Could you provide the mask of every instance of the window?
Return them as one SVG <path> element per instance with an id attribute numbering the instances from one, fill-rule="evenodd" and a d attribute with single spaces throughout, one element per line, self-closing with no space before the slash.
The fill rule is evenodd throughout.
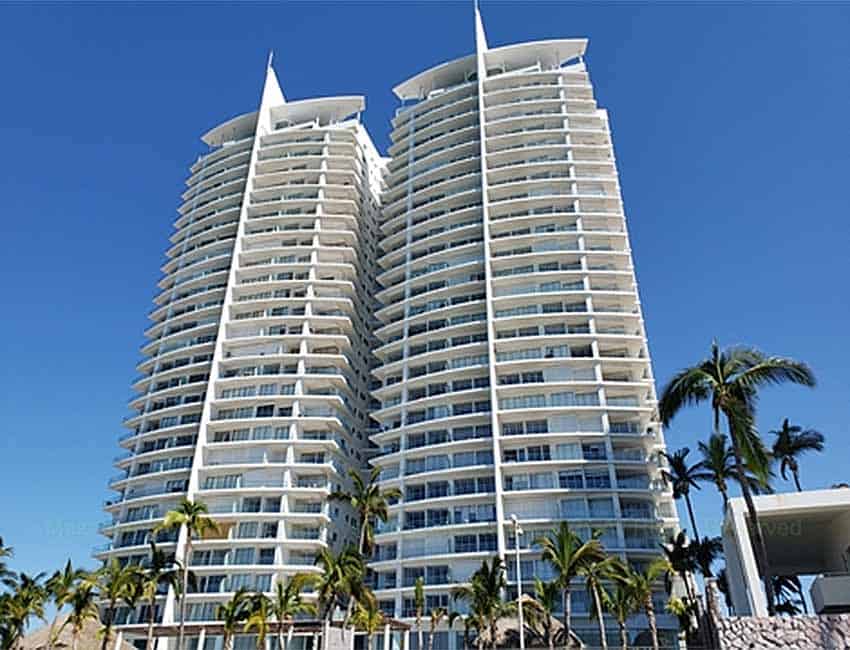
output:
<path id="1" fill-rule="evenodd" d="M 507 422 L 502 425 L 503 435 L 521 435 L 524 433 L 523 422 Z"/>
<path id="2" fill-rule="evenodd" d="M 405 529 L 416 529 L 425 527 L 425 511 L 417 511 L 415 512 L 409 512 L 405 513 Z"/>
<path id="3" fill-rule="evenodd" d="M 441 482 L 429 483 L 427 491 L 428 493 L 428 498 L 438 498 L 445 497 L 449 495 L 449 483 L 445 481 Z"/>
<path id="4" fill-rule="evenodd" d="M 549 446 L 532 446 L 527 449 L 528 461 L 547 461 L 551 459 Z"/>
<path id="5" fill-rule="evenodd" d="M 205 479 L 204 489 L 229 489 L 238 487 L 240 481 L 241 475 L 225 475 L 221 476 L 210 476 Z"/>
<path id="6" fill-rule="evenodd" d="M 480 493 L 495 492 L 495 478 L 491 476 L 489 477 L 481 477 L 477 479 L 477 491 Z"/>
<path id="7" fill-rule="evenodd" d="M 610 476 L 606 470 L 600 471 L 589 471 L 586 475 L 586 484 L 588 488 L 606 489 L 611 487 Z"/>
<path id="8" fill-rule="evenodd" d="M 450 514 L 448 509 L 429 509 L 427 512 L 427 518 L 428 526 L 431 527 L 448 525 L 450 522 Z"/>
<path id="9" fill-rule="evenodd" d="M 242 505 L 242 512 L 251 513 L 255 513 L 260 512 L 261 508 L 261 498 L 257 497 L 252 497 L 248 498 L 244 498 Z"/>
<path id="10" fill-rule="evenodd" d="M 584 499 L 563 499 L 560 503 L 561 516 L 568 519 L 571 518 L 583 518 L 587 517 L 587 509 Z"/>
<path id="11" fill-rule="evenodd" d="M 421 484 L 419 485 L 409 485 L 405 487 L 405 501 L 412 501 L 421 500 L 425 498 L 425 486 Z"/>
<path id="12" fill-rule="evenodd" d="M 592 499 L 588 500 L 590 516 L 594 518 L 610 518 L 614 517 L 614 508 L 612 499 L 608 498 L 604 498 L 600 499 Z"/>
<path id="13" fill-rule="evenodd" d="M 581 471 L 561 471 L 559 474 L 559 487 L 563 489 L 584 489 L 584 478 Z"/>
<path id="14" fill-rule="evenodd" d="M 438 566 L 430 566 L 426 567 L 426 583 L 430 585 L 437 584 L 447 584 L 451 581 L 450 576 L 449 567 L 445 565 L 440 565 Z"/>
<path id="15" fill-rule="evenodd" d="M 236 533 L 236 538 L 256 538 L 259 527 L 258 522 L 239 522 Z"/>

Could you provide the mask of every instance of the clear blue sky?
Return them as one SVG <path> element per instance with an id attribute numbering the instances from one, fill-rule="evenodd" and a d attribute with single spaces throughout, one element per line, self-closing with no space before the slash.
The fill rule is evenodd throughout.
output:
<path id="1" fill-rule="evenodd" d="M 471 2 L 291 4 L 3 4 L 0 8 L 0 173 L 3 307 L 0 322 L 0 535 L 17 549 L 16 567 L 27 570 L 52 568 L 69 556 L 89 565 L 109 479 L 143 332 L 187 167 L 202 148 L 197 136 L 220 121 L 255 108 L 269 48 L 288 98 L 361 92 L 367 96 L 366 124 L 383 148 L 395 103 L 390 87 L 426 67 L 469 52 L 473 48 Z M 656 376 L 662 383 L 673 371 L 703 356 L 715 335 L 724 343 L 748 343 L 809 361 L 821 382 L 815 391 L 787 387 L 767 392 L 758 421 L 765 432 L 786 417 L 826 433 L 829 453 L 803 461 L 802 481 L 811 488 L 849 479 L 850 373 L 848 262 L 848 173 L 850 169 L 850 5 L 798 3 L 737 5 L 518 3 L 481 2 L 490 44 L 566 36 L 589 36 L 588 61 L 600 105 L 609 108 Z M 676 420 L 667 434 L 670 447 L 695 444 L 710 429 L 709 413 L 705 408 Z M 695 503 L 706 533 L 717 529 L 721 503 L 707 487 Z"/>

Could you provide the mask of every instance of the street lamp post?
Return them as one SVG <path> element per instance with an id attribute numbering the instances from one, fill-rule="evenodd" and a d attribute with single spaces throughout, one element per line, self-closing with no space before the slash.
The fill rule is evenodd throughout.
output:
<path id="1" fill-rule="evenodd" d="M 516 569 L 517 587 L 518 593 L 517 598 L 519 630 L 520 650 L 525 650 L 524 619 L 522 604 L 522 588 L 521 565 L 521 561 L 519 537 L 524 533 L 515 514 L 510 516 L 514 529 L 514 537 L 516 557 Z"/>

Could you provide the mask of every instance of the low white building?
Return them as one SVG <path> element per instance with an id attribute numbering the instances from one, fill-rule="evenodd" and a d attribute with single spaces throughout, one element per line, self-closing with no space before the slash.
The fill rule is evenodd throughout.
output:
<path id="1" fill-rule="evenodd" d="M 850 489 L 840 488 L 754 497 L 766 546 L 769 564 L 774 575 L 816 576 L 809 591 L 817 614 L 850 612 Z M 747 508 L 742 497 L 730 499 L 723 528 L 723 542 L 730 593 L 735 612 L 739 616 L 767 616 L 767 606 L 748 525 Z"/>

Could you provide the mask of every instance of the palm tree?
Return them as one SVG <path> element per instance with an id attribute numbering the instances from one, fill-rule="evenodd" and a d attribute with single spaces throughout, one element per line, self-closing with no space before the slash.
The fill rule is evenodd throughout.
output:
<path id="1" fill-rule="evenodd" d="M 554 650 L 555 639 L 554 622 L 555 618 L 554 614 L 561 596 L 561 589 L 557 581 L 545 582 L 535 575 L 534 580 L 534 596 L 532 600 L 525 602 L 523 612 L 528 614 L 527 618 L 531 628 L 551 650 Z"/>
<path id="2" fill-rule="evenodd" d="M 706 476 L 703 480 L 713 482 L 722 496 L 724 508 L 726 508 L 729 498 L 728 481 L 738 482 L 738 477 L 735 466 L 734 451 L 728 444 L 728 437 L 721 433 L 713 433 L 709 438 L 708 443 L 700 441 L 698 445 L 703 458 L 702 463 Z M 768 483 L 764 482 L 745 466 L 745 479 L 751 492 L 755 494 L 768 493 L 772 491 Z"/>
<path id="3" fill-rule="evenodd" d="M 557 529 L 550 531 L 544 536 L 534 541 L 534 545 L 539 545 L 542 549 L 542 559 L 549 562 L 555 570 L 557 577 L 556 581 L 562 591 L 563 609 L 564 641 L 565 647 L 569 647 L 571 631 L 571 581 L 578 576 L 582 568 L 589 563 L 602 560 L 605 556 L 603 548 L 596 535 L 584 543 L 579 536 L 570 529 L 567 521 L 562 521 Z"/>
<path id="4" fill-rule="evenodd" d="M 362 602 L 358 601 L 355 608 L 353 616 L 353 622 L 356 628 L 359 628 L 366 632 L 367 638 L 366 650 L 371 650 L 373 638 L 375 633 L 379 632 L 385 623 L 385 618 L 383 613 L 379 608 L 376 600 L 367 598 Z"/>
<path id="5" fill-rule="evenodd" d="M 712 566 L 714 562 L 722 556 L 723 552 L 722 540 L 719 536 L 708 538 L 708 537 L 692 542 L 689 546 L 689 550 L 692 555 L 694 563 L 704 578 L 709 578 L 714 577 Z"/>
<path id="6" fill-rule="evenodd" d="M 672 574 L 678 574 L 684 584 L 689 601 L 693 601 L 694 599 L 691 587 L 690 576 L 697 570 L 697 565 L 692 542 L 687 537 L 685 531 L 680 531 L 676 536 L 671 538 L 665 543 L 660 545 L 670 569 L 665 576 L 667 591 L 671 592 L 672 582 Z"/>
<path id="7" fill-rule="evenodd" d="M 0 583 L 5 584 L 9 586 L 8 580 L 14 577 L 15 574 L 9 570 L 4 558 L 11 558 L 14 554 L 13 548 L 5 546 L 2 536 L 0 538 Z"/>
<path id="8" fill-rule="evenodd" d="M 600 645 L 604 650 L 608 649 L 603 611 L 603 594 L 605 590 L 604 582 L 622 575 L 623 568 L 619 559 L 613 556 L 602 559 L 585 563 L 579 568 L 579 575 L 584 578 L 587 591 L 592 600 L 594 607 L 594 616 L 597 620 L 600 636 Z"/>
<path id="9" fill-rule="evenodd" d="M 255 593 L 248 596 L 246 604 L 246 618 L 244 626 L 244 632 L 248 633 L 254 630 L 257 634 L 256 646 L 257 650 L 264 650 L 269 629 L 269 623 L 272 613 L 272 605 L 270 599 L 262 593 Z"/>
<path id="10" fill-rule="evenodd" d="M 76 583 L 67 598 L 67 604 L 70 609 L 69 613 L 59 632 L 67 625 L 71 625 L 72 635 L 72 650 L 77 650 L 79 636 L 86 622 L 90 620 L 99 620 L 99 614 L 96 602 L 96 596 L 94 584 L 88 577 Z"/>
<path id="11" fill-rule="evenodd" d="M 45 620 L 45 605 L 48 599 L 48 592 L 43 584 L 44 574 L 40 573 L 34 576 L 24 573 L 20 573 L 15 580 L 9 583 L 13 590 L 10 594 L 4 594 L 3 606 L 0 612 L 0 620 L 5 625 L 4 640 L 8 647 L 13 648 L 23 636 L 30 621 L 33 617 Z"/>
<path id="12" fill-rule="evenodd" d="M 448 616 L 448 626 L 450 631 L 453 627 L 455 621 L 459 619 L 463 622 L 464 626 L 463 641 L 463 650 L 467 650 L 469 645 L 469 633 L 473 626 L 472 621 L 470 617 L 464 617 L 464 615 L 456 611 L 452 611 Z"/>
<path id="13" fill-rule="evenodd" d="M 428 650 L 433 650 L 434 638 L 436 630 L 443 618 L 447 617 L 447 609 L 440 607 L 436 607 L 431 610 L 430 615 L 430 626 L 429 633 Z"/>
<path id="14" fill-rule="evenodd" d="M 697 602 L 686 598 L 682 598 L 675 596 L 671 596 L 666 603 L 665 609 L 667 612 L 676 616 L 678 620 L 679 630 L 685 634 L 686 638 L 698 630 L 697 616 L 699 612 Z"/>
<path id="15" fill-rule="evenodd" d="M 229 600 L 222 604 L 216 605 L 215 612 L 216 619 L 222 622 L 224 635 L 223 642 L 223 650 L 232 650 L 233 642 L 233 637 L 239 625 L 247 617 L 247 611 L 246 602 L 249 596 L 245 588 L 240 588 Z"/>
<path id="16" fill-rule="evenodd" d="M 653 650 L 659 650 L 659 642 L 656 615 L 652 597 L 654 584 L 663 576 L 667 574 L 670 569 L 669 563 L 663 558 L 658 557 L 641 571 L 628 564 L 622 575 L 615 579 L 622 583 L 631 593 L 636 602 L 645 611 L 651 635 Z"/>
<path id="17" fill-rule="evenodd" d="M 180 574 L 183 568 L 178 561 L 170 559 L 165 552 L 158 548 L 155 543 L 150 541 L 151 552 L 149 557 L 142 567 L 141 580 L 142 598 L 147 602 L 148 610 L 148 624 L 146 650 L 154 650 L 154 627 L 156 620 L 156 607 L 157 597 L 161 586 L 167 585 L 179 595 L 181 590 Z M 194 575 L 190 571 L 189 582 L 192 584 Z"/>
<path id="18" fill-rule="evenodd" d="M 822 451 L 824 447 L 824 436 L 818 431 L 811 429 L 804 430 L 799 426 L 791 425 L 786 417 L 783 422 L 780 430 L 770 432 L 776 436 L 772 449 L 773 458 L 780 462 L 780 472 L 783 479 L 787 481 L 786 470 L 790 470 L 795 484 L 798 491 L 802 491 L 799 479 L 799 466 L 797 458 L 807 451 Z"/>
<path id="19" fill-rule="evenodd" d="M 202 536 L 208 532 L 218 532 L 218 526 L 208 515 L 208 507 L 202 502 L 183 499 L 176 509 L 167 512 L 161 525 L 156 528 L 155 532 L 179 530 L 186 529 L 186 538 L 182 562 L 183 572 L 181 583 L 178 644 L 178 650 L 184 650 L 185 626 L 189 577 L 189 566 L 191 558 L 193 538 Z"/>
<path id="20" fill-rule="evenodd" d="M 90 576 L 96 583 L 99 598 L 102 602 L 103 606 L 101 650 L 106 650 L 110 640 L 115 615 L 118 605 L 123 602 L 129 605 L 137 595 L 137 589 L 141 576 L 141 571 L 138 566 L 130 564 L 123 566 L 114 558 Z"/>
<path id="21" fill-rule="evenodd" d="M 807 613 L 807 608 L 801 582 L 797 576 L 794 575 L 774 576 L 774 592 L 778 601 L 777 612 L 793 615 L 799 615 L 802 607 L 802 613 Z"/>
<path id="22" fill-rule="evenodd" d="M 276 582 L 274 594 L 271 603 L 271 610 L 278 624 L 278 642 L 279 650 L 286 650 L 286 638 L 284 634 L 284 624 L 289 623 L 298 615 L 302 613 L 316 614 L 317 609 L 314 603 L 302 599 L 302 592 L 307 585 L 315 583 L 316 577 L 310 574 L 301 573 L 293 575 L 286 583 L 281 579 Z"/>
<path id="23" fill-rule="evenodd" d="M 45 584 L 49 596 L 55 604 L 57 609 L 57 613 L 50 625 L 47 642 L 47 650 L 52 650 L 55 639 L 55 626 L 63 608 L 68 603 L 68 599 L 73 592 L 75 586 L 85 575 L 85 571 L 78 569 L 74 569 L 69 559 L 62 570 L 58 570 L 49 578 Z"/>
<path id="24" fill-rule="evenodd" d="M 672 455 L 662 450 L 661 455 L 668 461 L 669 469 L 662 469 L 661 474 L 664 480 L 672 485 L 674 499 L 684 498 L 695 538 L 699 540 L 699 535 L 690 496 L 690 488 L 700 490 L 699 481 L 709 480 L 709 474 L 705 471 L 702 461 L 692 465 L 688 465 L 687 457 L 691 449 L 687 447 L 675 451 Z"/>
<path id="25" fill-rule="evenodd" d="M 727 610 L 731 616 L 734 614 L 734 606 L 731 597 L 726 567 L 725 567 L 719 571 L 716 578 L 718 591 L 724 596 L 724 600 Z"/>
<path id="26" fill-rule="evenodd" d="M 640 609 L 640 604 L 635 597 L 634 591 L 629 588 L 622 580 L 617 580 L 612 590 L 603 590 L 601 593 L 605 609 L 610 612 L 617 622 L 619 630 L 620 639 L 623 650 L 627 650 L 628 644 L 628 636 L 626 624 L 629 617 Z"/>
<path id="27" fill-rule="evenodd" d="M 329 499 L 344 501 L 350 504 L 353 509 L 357 512 L 360 520 L 360 529 L 358 550 L 366 556 L 371 554 L 374 543 L 374 533 L 373 524 L 376 519 L 386 523 L 389 515 L 389 503 L 401 497 L 401 492 L 398 488 L 380 489 L 378 480 L 381 468 L 375 467 L 370 473 L 368 483 L 364 482 L 360 473 L 350 469 L 349 474 L 354 485 L 354 490 L 350 492 L 336 490 L 329 495 Z"/>
<path id="28" fill-rule="evenodd" d="M 414 598 L 415 616 L 418 638 L 418 650 L 424 650 L 423 639 L 423 630 L 422 619 L 424 612 L 426 601 L 424 591 L 424 578 L 420 575 L 416 580 L 414 586 Z"/>
<path id="29" fill-rule="evenodd" d="M 365 572 L 361 554 L 352 546 L 348 546 L 335 556 L 327 547 L 320 550 L 315 563 L 323 569 L 316 586 L 320 615 L 325 622 L 328 630 L 336 607 L 345 607 L 348 602 L 360 596 L 367 597 L 363 583 Z M 325 648 L 329 648 L 329 639 L 323 638 Z"/>
<path id="30" fill-rule="evenodd" d="M 765 450 L 753 426 L 759 389 L 769 385 L 792 383 L 813 387 L 816 381 L 812 372 L 806 364 L 788 358 L 768 356 L 753 348 L 734 347 L 723 350 L 713 341 L 710 356 L 693 366 L 683 369 L 674 376 L 663 389 L 658 408 L 661 421 L 666 426 L 682 408 L 710 400 L 713 412 L 714 433 L 719 433 L 721 413 L 727 418 L 732 443 L 736 470 L 754 534 L 756 558 L 762 573 L 769 614 L 773 615 L 775 610 L 771 576 L 764 539 L 751 491 L 746 480 L 745 461 L 756 474 L 766 479 L 767 460 Z"/>
<path id="31" fill-rule="evenodd" d="M 516 602 L 504 603 L 500 597 L 507 585 L 505 575 L 503 561 L 496 555 L 489 564 L 485 559 L 481 566 L 471 577 L 468 585 L 456 588 L 452 593 L 453 598 L 465 601 L 469 606 L 469 614 L 478 630 L 478 642 L 479 648 L 483 642 L 483 634 L 486 629 L 491 650 L 495 650 L 496 646 L 499 620 L 514 613 L 516 609 Z"/>

